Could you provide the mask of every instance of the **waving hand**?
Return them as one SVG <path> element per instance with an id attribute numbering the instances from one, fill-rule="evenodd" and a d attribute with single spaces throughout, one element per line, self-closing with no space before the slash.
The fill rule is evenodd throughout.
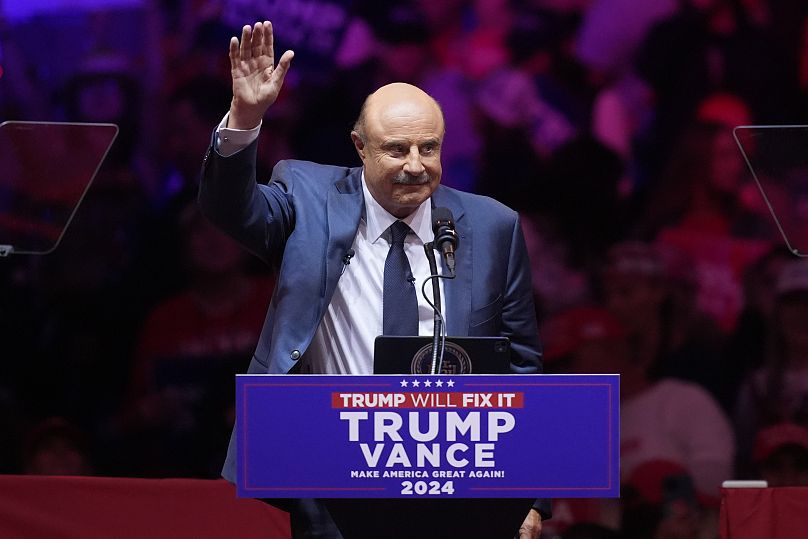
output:
<path id="1" fill-rule="evenodd" d="M 274 60 L 273 28 L 269 21 L 255 23 L 254 27 L 244 25 L 240 43 L 237 37 L 232 37 L 229 46 L 229 53 L 233 91 L 228 127 L 239 129 L 251 129 L 258 125 L 267 109 L 277 98 L 294 54 L 292 50 L 284 52 L 276 66 Z"/>

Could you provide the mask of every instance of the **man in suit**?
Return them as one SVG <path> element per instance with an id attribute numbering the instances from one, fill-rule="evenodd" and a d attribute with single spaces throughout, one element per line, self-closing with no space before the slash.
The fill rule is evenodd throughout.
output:
<path id="1" fill-rule="evenodd" d="M 357 168 L 334 167 L 299 161 L 278 162 L 267 187 L 255 182 L 256 141 L 264 113 L 277 97 L 294 53 L 286 51 L 275 66 L 271 23 L 261 22 L 243 28 L 241 40 L 231 38 L 230 50 L 233 96 L 230 110 L 217 129 L 205 160 L 199 199 L 204 214 L 263 260 L 278 267 L 278 279 L 265 323 L 249 372 L 371 374 L 373 339 L 379 334 L 399 331 L 403 334 L 432 334 L 432 308 L 415 292 L 430 273 L 422 247 L 431 240 L 431 208 L 448 207 L 454 215 L 460 246 L 457 253 L 457 278 L 444 285 L 447 330 L 450 335 L 507 336 L 512 342 L 512 371 L 523 373 L 540 372 L 541 361 L 526 252 L 516 213 L 495 201 L 441 186 L 440 149 L 444 134 L 443 116 L 436 101 L 415 86 L 397 83 L 382 87 L 367 98 L 350 137 L 364 166 Z M 294 537 L 341 537 L 326 512 L 315 500 L 299 500 L 290 507 Z M 542 516 L 549 516 L 549 506 L 539 501 L 520 528 L 520 538 L 538 538 Z M 236 475 L 233 440 L 222 475 L 232 481 Z M 397 286 L 392 275 L 403 276 Z"/>

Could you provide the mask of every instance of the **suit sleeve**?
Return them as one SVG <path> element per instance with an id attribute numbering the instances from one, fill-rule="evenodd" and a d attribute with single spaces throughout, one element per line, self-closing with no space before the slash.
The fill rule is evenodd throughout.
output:
<path id="1" fill-rule="evenodd" d="M 206 155 L 202 168 L 198 200 L 202 213 L 215 224 L 235 239 L 248 250 L 269 264 L 277 260 L 282 252 L 286 241 L 294 227 L 295 217 L 292 202 L 292 173 L 287 162 L 282 161 L 273 169 L 272 179 L 268 185 L 257 184 L 256 177 L 257 140 L 230 157 L 225 157 L 218 153 L 211 144 Z"/>
<path id="2" fill-rule="evenodd" d="M 524 239 L 517 216 L 513 225 L 508 262 L 506 289 L 502 314 L 502 335 L 510 338 L 512 351 L 511 364 L 512 372 L 521 374 L 542 373 L 541 351 L 532 290 L 530 266 Z"/>

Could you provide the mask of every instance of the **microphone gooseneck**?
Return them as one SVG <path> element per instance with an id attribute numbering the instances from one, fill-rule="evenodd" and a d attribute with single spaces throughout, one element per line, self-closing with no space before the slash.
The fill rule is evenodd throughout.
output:
<path id="1" fill-rule="evenodd" d="M 441 302 L 439 281 L 440 275 L 438 274 L 437 265 L 434 252 L 434 244 L 431 242 L 424 245 L 424 249 L 429 263 L 431 276 L 423 282 L 422 294 L 433 309 L 434 324 L 433 329 L 432 358 L 430 366 L 430 374 L 440 374 L 443 355 L 443 351 L 445 344 L 445 327 L 441 310 Z M 425 292 L 426 281 L 432 281 L 433 297 L 434 302 L 430 302 Z"/>
<path id="2" fill-rule="evenodd" d="M 435 237 L 434 241 L 424 245 L 425 252 L 429 262 L 431 275 L 424 282 L 422 288 L 422 295 L 432 307 L 434 312 L 434 320 L 431 374 L 440 374 L 442 370 L 442 364 L 445 346 L 446 332 L 445 319 L 441 311 L 441 301 L 439 279 L 455 279 L 455 258 L 454 253 L 457 248 L 459 239 L 455 229 L 454 219 L 451 211 L 444 207 L 432 208 L 433 233 Z M 440 250 L 444 263 L 450 275 L 442 275 L 438 273 L 437 265 L 433 249 Z M 425 292 L 426 281 L 432 281 L 433 292 L 432 297 L 435 302 L 430 302 Z"/>

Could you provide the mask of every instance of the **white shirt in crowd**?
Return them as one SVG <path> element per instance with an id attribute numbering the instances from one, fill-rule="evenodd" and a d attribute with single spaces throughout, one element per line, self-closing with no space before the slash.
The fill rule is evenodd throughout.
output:
<path id="1" fill-rule="evenodd" d="M 663 379 L 639 394 L 621 403 L 621 475 L 625 481 L 638 465 L 651 460 L 667 460 L 681 464 L 688 470 L 699 492 L 718 497 L 722 481 L 732 478 L 735 448 L 733 431 L 723 411 L 710 395 L 701 387 L 691 383 L 673 379 Z"/>

